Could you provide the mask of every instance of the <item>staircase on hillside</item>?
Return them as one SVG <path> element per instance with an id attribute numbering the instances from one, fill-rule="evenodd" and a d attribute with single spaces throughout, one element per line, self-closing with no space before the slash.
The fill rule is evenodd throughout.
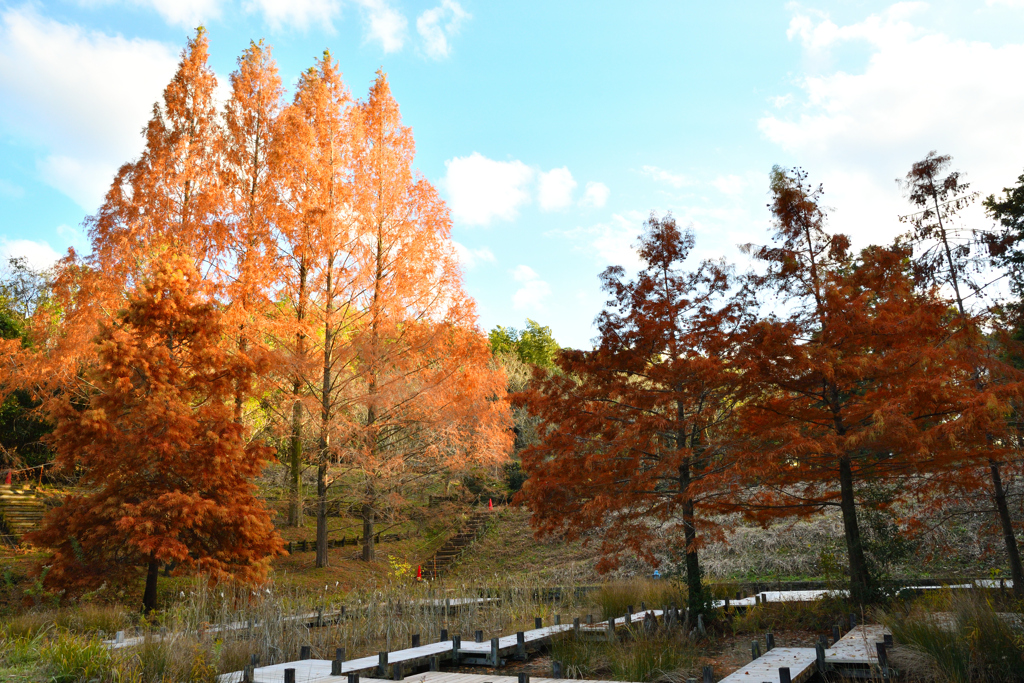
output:
<path id="1" fill-rule="evenodd" d="M 38 529 L 46 511 L 46 507 L 41 499 L 31 492 L 6 486 L 0 486 L 0 533 L 6 542 L 13 545 L 17 545 L 24 534 Z"/>
<path id="2" fill-rule="evenodd" d="M 463 528 L 454 536 L 450 538 L 427 560 L 422 565 L 422 574 L 424 579 L 431 580 L 443 577 L 452 567 L 464 553 L 469 546 L 473 544 L 482 533 L 493 511 L 474 512 Z"/>

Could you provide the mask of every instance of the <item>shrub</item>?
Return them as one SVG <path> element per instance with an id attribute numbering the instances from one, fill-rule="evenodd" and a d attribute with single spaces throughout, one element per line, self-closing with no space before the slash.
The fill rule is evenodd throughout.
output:
<path id="1" fill-rule="evenodd" d="M 686 591 L 681 585 L 669 580 L 632 579 L 627 581 L 614 582 L 603 584 L 594 599 L 601 608 L 604 619 L 623 616 L 631 604 L 635 612 L 641 610 L 641 603 L 645 603 L 648 609 L 660 609 L 666 605 L 675 604 L 679 606 L 686 606 Z"/>
<path id="2" fill-rule="evenodd" d="M 73 683 L 101 678 L 109 671 L 112 658 L 110 651 L 98 638 L 78 636 L 60 630 L 56 635 L 47 642 L 40 650 L 40 659 L 44 670 L 53 683 Z"/>

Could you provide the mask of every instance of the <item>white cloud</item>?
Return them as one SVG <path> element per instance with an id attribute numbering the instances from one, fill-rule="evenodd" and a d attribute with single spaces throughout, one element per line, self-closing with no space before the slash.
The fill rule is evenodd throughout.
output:
<path id="1" fill-rule="evenodd" d="M 530 198 L 528 187 L 534 176 L 534 171 L 519 160 L 504 162 L 489 159 L 474 151 L 470 156 L 454 158 L 446 162 L 447 172 L 443 184 L 447 191 L 454 221 L 468 225 L 488 225 L 493 219 L 512 220 L 517 217 L 519 207 L 529 202 Z"/>
<path id="2" fill-rule="evenodd" d="M 396 52 L 402 49 L 406 36 L 408 22 L 405 16 L 399 11 L 390 6 L 385 0 L 356 0 L 362 9 L 366 28 L 368 42 L 378 42 L 386 53 Z"/>
<path id="3" fill-rule="evenodd" d="M 266 22 L 272 29 L 279 30 L 284 27 L 290 27 L 302 30 L 306 30 L 312 26 L 321 26 L 333 31 L 333 20 L 341 15 L 341 5 L 340 0 L 246 0 L 244 7 L 247 12 L 258 12 L 262 14 Z"/>
<path id="4" fill-rule="evenodd" d="M 452 243 L 458 260 L 465 268 L 469 269 L 474 268 L 478 265 L 485 262 L 489 262 L 494 263 L 496 259 L 492 251 L 487 246 L 471 249 L 458 242 L 454 241 Z"/>
<path id="5" fill-rule="evenodd" d="M 1024 8 L 1024 0 L 986 0 L 986 6 L 996 6 L 1001 5 L 1013 8 Z"/>
<path id="6" fill-rule="evenodd" d="M 450 38 L 458 33 L 462 23 L 472 17 L 455 0 L 443 0 L 441 5 L 425 11 L 418 17 L 416 23 L 418 32 L 423 40 L 423 47 L 427 55 L 435 59 L 441 59 L 447 57 L 451 52 Z"/>
<path id="7" fill-rule="evenodd" d="M 60 258 L 59 254 L 45 242 L 22 239 L 9 240 L 0 236 L 0 267 L 5 266 L 9 258 L 24 257 L 30 266 L 38 270 L 49 268 Z"/>
<path id="8" fill-rule="evenodd" d="M 746 186 L 746 181 L 739 176 L 733 175 L 728 175 L 724 176 L 719 176 L 711 183 L 720 193 L 728 195 L 737 195 L 743 192 Z"/>
<path id="9" fill-rule="evenodd" d="M 563 236 L 573 242 L 577 250 L 591 253 L 600 265 L 620 265 L 633 270 L 637 269 L 640 264 L 639 258 L 634 246 L 648 214 L 638 211 L 631 211 L 620 214 L 613 214 L 610 220 L 589 226 L 582 226 L 562 231 L 554 231 L 550 234 Z"/>
<path id="10" fill-rule="evenodd" d="M 194 29 L 205 22 L 220 17 L 223 0 L 80 0 L 79 4 L 88 7 L 106 6 L 116 4 L 126 4 L 151 9 L 157 12 L 166 23 L 190 29 Z"/>
<path id="11" fill-rule="evenodd" d="M 521 287 L 512 295 L 513 308 L 517 310 L 540 310 L 544 308 L 543 301 L 550 293 L 550 287 L 547 282 L 541 280 L 538 274 L 531 267 L 521 264 L 511 271 L 515 281 L 521 283 Z"/>
<path id="12" fill-rule="evenodd" d="M 583 198 L 579 202 L 581 206 L 587 206 L 600 208 L 605 205 L 610 194 L 610 190 L 604 183 L 591 181 L 586 184 Z"/>
<path id="13" fill-rule="evenodd" d="M 896 215 L 910 211 L 894 181 L 931 150 L 953 155 L 955 167 L 966 172 L 973 188 L 987 195 L 1013 183 L 1024 162 L 1024 128 L 1020 124 L 1020 113 L 1024 108 L 1024 89 L 1008 87 L 1024 70 L 1024 44 L 993 45 L 985 42 L 972 42 L 921 29 L 908 19 L 925 8 L 919 3 L 901 3 L 852 25 L 838 26 L 822 14 L 812 15 L 798 9 L 790 25 L 789 36 L 800 41 L 805 53 L 825 60 L 830 49 L 852 40 L 868 45 L 872 53 L 861 71 L 834 71 L 802 77 L 798 83 L 804 94 L 789 113 L 768 114 L 758 122 L 764 135 L 787 151 L 810 172 L 812 182 L 824 181 L 826 204 L 835 208 L 832 228 L 851 234 L 860 246 L 869 241 L 886 242 L 902 230 Z M 977 205 L 965 218 L 977 224 L 988 224 Z"/>
<path id="14" fill-rule="evenodd" d="M 547 172 L 541 172 L 538 177 L 539 181 L 538 201 L 541 208 L 546 211 L 552 211 L 566 208 L 572 204 L 572 193 L 577 184 L 568 168 L 563 166 Z"/>
<path id="15" fill-rule="evenodd" d="M 680 188 L 694 184 L 694 180 L 684 175 L 675 173 L 653 166 L 642 166 L 642 173 L 658 182 L 664 183 L 676 188 Z"/>
<path id="16" fill-rule="evenodd" d="M 30 8 L 7 9 L 0 14 L 0 100 L 18 105 L 0 108 L 0 120 L 5 128 L 16 130 L 48 149 L 49 155 L 38 163 L 44 179 L 90 212 L 97 208 L 118 166 L 139 154 L 143 144 L 140 132 L 151 113 L 151 108 L 175 70 L 177 62 L 176 50 L 158 42 L 112 36 L 43 18 Z"/>

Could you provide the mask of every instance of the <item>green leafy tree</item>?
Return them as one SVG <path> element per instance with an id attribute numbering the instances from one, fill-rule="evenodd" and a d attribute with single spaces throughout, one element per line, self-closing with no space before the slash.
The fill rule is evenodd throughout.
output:
<path id="1" fill-rule="evenodd" d="M 525 328 L 521 330 L 511 327 L 497 326 L 488 333 L 492 351 L 497 356 L 504 354 L 514 354 L 524 363 L 545 368 L 552 368 L 554 364 L 554 359 L 560 348 L 552 333 L 550 327 L 544 326 L 531 319 L 527 319 Z"/>

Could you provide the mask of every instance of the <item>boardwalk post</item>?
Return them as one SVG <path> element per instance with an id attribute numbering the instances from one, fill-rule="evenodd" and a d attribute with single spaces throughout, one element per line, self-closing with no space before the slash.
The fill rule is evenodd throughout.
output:
<path id="1" fill-rule="evenodd" d="M 448 635 L 447 629 L 441 629 L 440 633 L 439 642 L 443 642 L 449 640 Z"/>
<path id="2" fill-rule="evenodd" d="M 562 663 L 559 661 L 552 661 L 552 671 L 553 673 L 552 678 L 557 679 L 562 679 Z"/>
<path id="3" fill-rule="evenodd" d="M 430 671 L 434 672 L 439 671 L 439 658 L 437 655 L 429 657 L 429 663 L 428 667 Z"/>
<path id="4" fill-rule="evenodd" d="M 530 681 L 530 676 L 524 673 L 519 673 L 518 675 L 518 679 L 517 683 L 529 683 Z"/>
<path id="5" fill-rule="evenodd" d="M 554 617 L 554 625 L 561 625 L 561 615 L 557 613 Z"/>
<path id="6" fill-rule="evenodd" d="M 499 648 L 500 639 L 496 637 L 490 640 L 490 659 L 492 666 L 496 667 L 500 666 L 500 646 Z"/>
<path id="7" fill-rule="evenodd" d="M 761 604 L 761 598 L 760 594 L 756 594 L 755 597 L 755 605 L 760 606 Z"/>
<path id="8" fill-rule="evenodd" d="M 632 617 L 634 609 L 633 610 L 633 605 L 628 605 L 627 610 L 627 616 L 628 618 L 626 622 L 627 625 L 631 625 L 632 621 Z"/>
<path id="9" fill-rule="evenodd" d="M 251 654 L 250 659 L 250 665 L 254 668 L 259 665 L 260 658 L 258 654 Z"/>
<path id="10" fill-rule="evenodd" d="M 517 658 L 525 660 L 526 658 L 525 639 L 525 635 L 523 631 L 518 631 L 516 634 L 517 643 L 516 646 L 516 654 Z"/>
<path id="11" fill-rule="evenodd" d="M 755 640 L 751 642 L 751 649 L 752 661 L 760 658 L 761 654 L 760 649 L 760 645 L 759 641 Z"/>
<path id="12" fill-rule="evenodd" d="M 331 676 L 342 676 L 342 666 L 345 659 L 345 648 L 340 648 L 336 648 L 336 654 L 335 658 L 332 662 Z"/>
<path id="13" fill-rule="evenodd" d="M 311 646 L 301 646 L 299 660 L 306 660 L 311 659 Z"/>
<path id="14" fill-rule="evenodd" d="M 461 636 L 456 635 L 452 637 L 453 649 L 453 660 L 455 665 L 459 665 L 459 650 L 461 646 Z"/>
<path id="15" fill-rule="evenodd" d="M 876 650 L 879 666 L 881 670 L 883 678 L 889 678 L 889 676 L 886 647 L 884 642 L 876 642 Z"/>
<path id="16" fill-rule="evenodd" d="M 295 678 L 296 670 L 293 668 L 286 668 L 284 671 L 284 683 L 296 683 L 296 676 Z"/>
<path id="17" fill-rule="evenodd" d="M 854 629 L 857 624 L 856 613 L 849 613 L 849 626 L 850 630 Z"/>
<path id="18" fill-rule="evenodd" d="M 724 600 L 724 609 L 723 607 L 724 612 L 728 613 L 730 606 L 730 600 L 727 596 Z"/>
<path id="19" fill-rule="evenodd" d="M 420 634 L 416 633 L 411 636 L 411 647 L 415 648 L 420 646 Z"/>
<path id="20" fill-rule="evenodd" d="M 840 637 L 840 629 L 839 625 L 833 625 L 832 630 L 832 645 L 839 641 Z"/>
<path id="21" fill-rule="evenodd" d="M 702 671 L 703 677 L 703 683 L 714 683 L 713 676 L 713 668 L 710 666 L 704 666 Z"/>
<path id="22" fill-rule="evenodd" d="M 883 634 L 883 641 L 886 647 L 891 647 L 894 645 L 893 636 L 892 634 Z"/>
<path id="23" fill-rule="evenodd" d="M 614 619 L 609 619 L 606 624 L 607 642 L 615 642 L 615 632 Z"/>
<path id="24" fill-rule="evenodd" d="M 817 668 L 819 674 L 824 677 L 826 664 L 825 661 L 825 646 L 820 642 L 818 642 L 815 647 Z"/>
<path id="25" fill-rule="evenodd" d="M 400 681 L 404 679 L 403 666 L 402 662 L 396 662 L 392 664 L 392 680 L 396 681 Z"/>
<path id="26" fill-rule="evenodd" d="M 580 624 L 580 620 L 577 616 L 573 620 L 573 625 L 574 635 L 578 638 L 580 634 L 580 630 L 581 628 Z"/>
<path id="27" fill-rule="evenodd" d="M 789 667 L 779 667 L 779 679 L 780 683 L 792 683 L 791 678 L 791 672 Z"/>
<path id="28" fill-rule="evenodd" d="M 535 629 L 541 629 L 543 626 L 543 621 L 542 617 L 535 617 Z"/>
<path id="29" fill-rule="evenodd" d="M 766 652 L 770 651 L 775 647 L 774 634 L 769 631 L 766 635 Z"/>
<path id="30" fill-rule="evenodd" d="M 593 620 L 593 614 L 588 614 L 586 617 L 586 624 L 591 625 L 594 623 Z"/>
<path id="31" fill-rule="evenodd" d="M 347 683 L 359 683 L 359 673 L 348 673 L 347 676 Z"/>
<path id="32" fill-rule="evenodd" d="M 475 634 L 475 642 L 478 643 L 482 643 L 483 641 L 483 631 L 481 630 L 476 630 L 474 636 Z"/>
<path id="33" fill-rule="evenodd" d="M 389 653 L 385 651 L 379 651 L 379 659 L 377 671 L 377 678 L 383 678 L 387 675 L 388 655 Z"/>

